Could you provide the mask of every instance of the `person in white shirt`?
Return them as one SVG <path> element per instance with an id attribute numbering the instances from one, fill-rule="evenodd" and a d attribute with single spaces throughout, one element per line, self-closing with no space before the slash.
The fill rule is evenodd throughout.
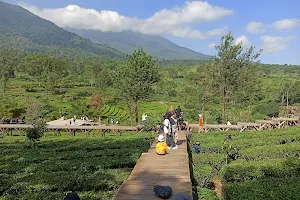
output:
<path id="1" fill-rule="evenodd" d="M 143 113 L 142 118 L 142 125 L 145 126 L 147 118 L 147 114 L 146 116 L 145 113 Z"/>
<path id="2" fill-rule="evenodd" d="M 171 124 L 169 120 L 169 119 L 166 118 L 164 121 L 164 132 L 166 140 L 167 145 L 168 147 L 173 149 L 177 149 L 177 145 L 176 147 L 174 140 L 171 135 L 172 134 L 171 131 Z"/>

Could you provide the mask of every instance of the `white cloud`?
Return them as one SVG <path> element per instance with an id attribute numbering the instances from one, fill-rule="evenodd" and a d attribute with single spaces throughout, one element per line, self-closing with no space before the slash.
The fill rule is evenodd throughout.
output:
<path id="1" fill-rule="evenodd" d="M 228 32 L 228 28 L 224 27 L 226 28 L 215 29 L 204 33 L 197 30 L 189 29 L 191 28 L 185 27 L 187 28 L 182 28 L 176 29 L 171 32 L 172 35 L 185 38 L 191 38 L 205 39 L 214 36 L 218 36 L 226 34 Z"/>
<path id="2" fill-rule="evenodd" d="M 300 25 L 300 19 L 292 18 L 294 19 L 286 19 L 280 20 L 268 25 L 266 25 L 260 22 L 252 22 L 248 23 L 247 28 L 247 32 L 256 34 L 265 32 L 266 30 L 270 28 L 274 28 L 280 31 L 284 31 L 291 30 Z"/>
<path id="3" fill-rule="evenodd" d="M 208 46 L 208 48 L 215 48 L 216 44 L 217 43 L 210 43 Z"/>
<path id="4" fill-rule="evenodd" d="M 209 22 L 221 19 L 232 14 L 234 10 L 229 10 L 221 7 L 210 5 L 209 3 L 201 1 L 193 1 L 187 2 L 181 7 L 177 7 L 172 9 L 164 9 L 157 12 L 152 16 L 145 19 L 128 17 L 121 15 L 118 12 L 114 11 L 103 10 L 99 12 L 93 9 L 82 8 L 76 5 L 70 5 L 64 8 L 49 9 L 45 8 L 40 8 L 23 3 L 20 3 L 21 6 L 33 13 L 43 18 L 51 21 L 61 27 L 67 27 L 85 29 L 91 29 L 95 30 L 120 32 L 121 31 L 132 31 L 150 34 L 170 34 L 177 36 L 191 38 L 197 38 L 202 39 L 217 35 L 223 35 L 227 31 L 227 27 L 215 29 L 207 32 L 201 32 L 187 26 L 187 25 L 196 23 Z"/>
<path id="5" fill-rule="evenodd" d="M 249 40 L 245 35 L 242 35 L 240 36 L 235 39 L 235 43 L 236 45 L 240 43 L 242 43 L 243 46 L 249 46 L 250 45 L 250 41 Z"/>
<path id="6" fill-rule="evenodd" d="M 277 21 L 272 24 L 273 27 L 278 30 L 282 31 L 287 30 L 291 30 L 293 29 L 300 24 L 300 20 L 298 19 L 286 19 L 278 21 Z"/>
<path id="7" fill-rule="evenodd" d="M 265 25 L 263 23 L 257 22 L 250 22 L 249 24 L 248 22 L 247 28 L 247 32 L 252 33 L 256 33 L 254 34 L 258 33 L 262 33 L 266 31 Z"/>
<path id="8" fill-rule="evenodd" d="M 279 51 L 284 50 L 288 47 L 288 42 L 295 40 L 297 38 L 294 36 L 283 37 L 275 36 L 261 36 L 260 39 L 261 39 L 263 43 L 262 47 L 264 52 L 275 52 Z"/>

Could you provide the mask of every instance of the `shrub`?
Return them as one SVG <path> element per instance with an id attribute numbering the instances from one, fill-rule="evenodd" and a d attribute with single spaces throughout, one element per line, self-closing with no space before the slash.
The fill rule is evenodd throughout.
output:
<path id="1" fill-rule="evenodd" d="M 204 200 L 219 200 L 219 199 L 216 194 L 216 193 L 206 188 L 202 188 L 198 187 L 197 189 L 198 193 L 198 199 L 201 200 L 199 199 Z"/>
<path id="2" fill-rule="evenodd" d="M 270 117 L 275 116 L 273 117 L 278 117 L 280 105 L 279 107 L 278 103 L 274 102 L 266 102 L 268 103 L 261 104 L 255 107 L 253 111 L 253 115 L 255 113 L 260 113 Z"/>
<path id="3" fill-rule="evenodd" d="M 256 179 L 263 178 L 272 177 L 276 178 L 283 177 L 295 177 L 300 176 L 300 160 L 296 158 L 291 158 L 289 159 L 273 159 L 261 161 L 255 161 L 247 162 L 243 161 L 235 162 L 231 164 L 225 166 L 221 169 L 220 174 L 223 180 L 229 182 L 237 182 Z"/>
<path id="4" fill-rule="evenodd" d="M 297 141 L 296 137 L 295 139 L 291 138 L 290 140 L 281 140 L 273 141 L 279 143 L 278 145 L 258 146 L 244 149 L 239 152 L 243 157 L 244 158 L 248 160 L 260 160 L 276 158 L 285 158 L 294 156 L 296 153 L 300 153 L 300 143 L 298 142 L 290 142 L 293 141 Z M 284 143 L 283 142 L 287 144 L 280 144 L 280 143 Z"/>
<path id="5" fill-rule="evenodd" d="M 227 183 L 223 185 L 223 196 L 225 200 L 264 200 L 268 199 L 277 200 L 286 200 L 299 199 L 300 181 L 299 177 L 294 178 L 269 178 L 257 180 L 247 181 L 239 183 Z"/>
<path id="6" fill-rule="evenodd" d="M 38 120 L 33 126 L 33 128 L 28 128 L 26 131 L 26 137 L 30 140 L 34 142 L 38 141 L 43 135 L 46 130 L 46 125 L 44 121 L 40 120 Z"/>
<path id="7" fill-rule="evenodd" d="M 66 94 L 67 90 L 63 90 L 55 89 L 52 93 L 55 95 L 61 95 Z"/>

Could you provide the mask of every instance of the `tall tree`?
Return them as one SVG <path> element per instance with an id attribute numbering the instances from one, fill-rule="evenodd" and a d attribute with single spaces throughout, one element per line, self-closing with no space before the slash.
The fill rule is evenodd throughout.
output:
<path id="1" fill-rule="evenodd" d="M 67 76 L 68 72 L 68 66 L 66 61 L 61 59 L 56 58 L 41 54 L 31 54 L 24 58 L 23 61 L 20 66 L 20 70 L 24 73 L 28 74 L 33 80 L 38 82 L 40 86 L 43 83 L 47 91 L 52 91 L 54 88 L 63 77 Z"/>
<path id="2" fill-rule="evenodd" d="M 3 92 L 4 94 L 7 86 L 7 83 L 9 79 L 10 75 L 9 77 L 10 73 L 9 73 L 11 66 L 11 61 L 7 56 L 3 55 L 1 55 L 0 58 L 0 85 Z"/>
<path id="3" fill-rule="evenodd" d="M 32 80 L 38 82 L 39 86 L 41 85 L 42 81 L 42 75 L 44 71 L 43 62 L 48 59 L 48 56 L 43 54 L 30 54 L 25 57 L 20 65 L 20 71 L 30 76 Z"/>
<path id="4" fill-rule="evenodd" d="M 129 107 L 134 109 L 135 117 L 135 122 L 138 123 L 139 119 L 138 115 L 139 111 L 138 102 L 150 96 L 154 93 L 153 86 L 160 79 L 158 66 L 156 62 L 151 55 L 147 55 L 143 49 L 136 49 L 133 53 L 128 55 L 125 64 L 119 67 L 116 72 L 116 77 L 115 82 L 116 88 L 118 88 L 123 99 L 127 102 Z"/>
<path id="5" fill-rule="evenodd" d="M 97 116 L 99 117 L 101 115 L 104 105 L 104 96 L 99 94 L 97 95 L 92 97 L 90 100 L 89 104 L 90 104 L 92 109 L 92 113 L 94 117 Z"/>
<path id="6" fill-rule="evenodd" d="M 254 53 L 254 47 L 252 46 L 244 50 L 242 43 L 235 44 L 235 40 L 231 33 L 229 33 L 221 38 L 221 44 L 216 47 L 217 55 L 213 62 L 212 62 L 205 67 L 202 72 L 205 77 L 205 82 L 210 85 L 209 90 L 219 97 L 222 116 L 222 121 L 224 124 L 227 120 L 226 113 L 229 103 L 238 102 L 245 102 L 251 99 L 254 93 L 257 82 L 256 66 L 259 61 L 255 62 L 259 56 L 262 50 Z"/>
<path id="7" fill-rule="evenodd" d="M 41 113 L 43 106 L 41 102 L 37 100 L 33 101 L 32 101 L 28 103 L 26 110 L 26 114 L 25 114 L 27 122 L 31 122 L 30 123 L 36 120 L 40 117 L 42 113 Z"/>
<path id="8" fill-rule="evenodd" d="M 111 85 L 112 81 L 111 80 L 110 70 L 105 66 L 101 63 L 96 63 L 98 64 L 92 64 L 94 65 L 90 66 L 91 80 L 91 85 L 93 85 L 94 83 L 95 87 L 96 87 L 102 90 L 106 88 Z"/>
<path id="9" fill-rule="evenodd" d="M 8 82 L 10 78 L 15 76 L 15 71 L 16 65 L 18 65 L 19 60 L 20 62 L 21 56 L 17 51 L 12 51 L 2 50 L 4 51 L 0 51 L 0 86 L 3 92 L 5 93 L 7 85 Z"/>

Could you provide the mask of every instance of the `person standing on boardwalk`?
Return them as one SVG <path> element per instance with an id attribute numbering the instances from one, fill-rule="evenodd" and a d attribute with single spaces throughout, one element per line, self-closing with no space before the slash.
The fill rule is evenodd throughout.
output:
<path id="1" fill-rule="evenodd" d="M 173 113 L 170 119 L 171 129 L 171 136 L 173 139 L 176 146 L 174 147 L 177 147 L 178 133 L 178 121 L 176 117 L 176 113 Z"/>
<path id="2" fill-rule="evenodd" d="M 172 132 L 171 131 L 171 124 L 169 119 L 167 117 L 164 121 L 164 132 L 166 140 L 167 146 L 170 148 L 175 148 L 176 146 L 172 137 L 171 136 Z"/>
<path id="3" fill-rule="evenodd" d="M 175 112 L 176 112 L 177 116 L 177 120 L 180 116 L 181 118 L 181 113 L 182 111 L 180 107 L 181 106 L 178 106 Z"/>
<path id="4" fill-rule="evenodd" d="M 175 113 L 174 107 L 172 106 L 170 106 L 169 111 L 165 113 L 164 118 L 164 119 L 167 118 L 169 119 L 172 115 L 174 113 Z"/>

